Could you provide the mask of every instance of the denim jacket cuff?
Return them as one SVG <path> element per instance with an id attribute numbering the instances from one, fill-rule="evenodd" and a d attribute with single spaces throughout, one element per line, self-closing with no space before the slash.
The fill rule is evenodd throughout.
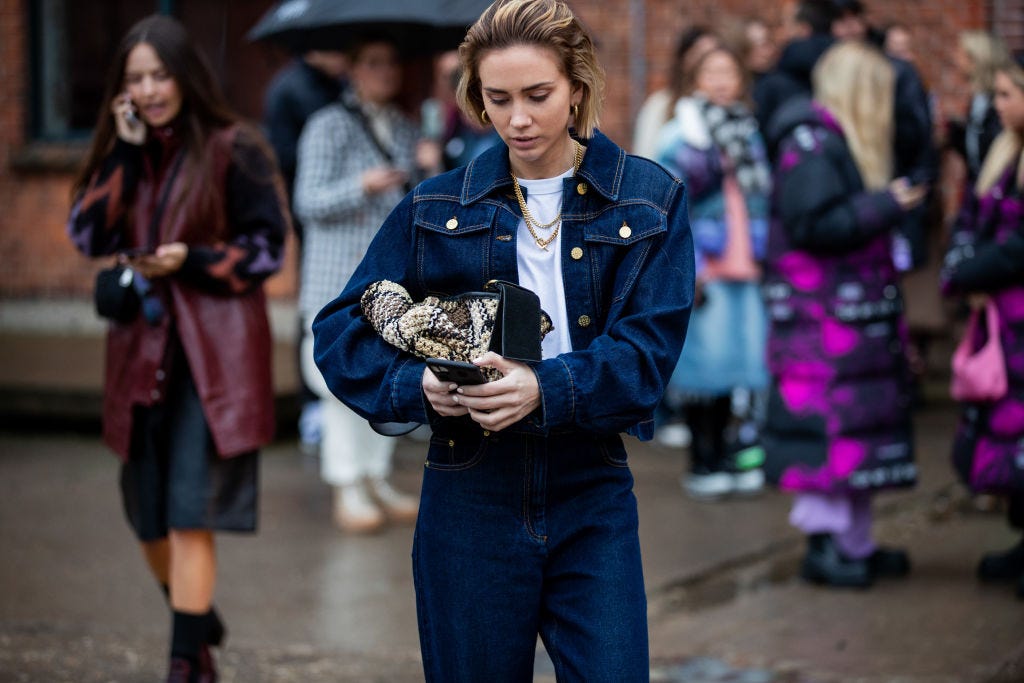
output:
<path id="1" fill-rule="evenodd" d="M 410 359 L 401 365 L 395 374 L 391 394 L 393 398 L 393 410 L 396 416 L 403 421 L 414 421 L 423 424 L 428 422 L 426 403 L 422 389 L 422 376 L 424 368 L 424 363 L 416 359 Z"/>
<path id="2" fill-rule="evenodd" d="M 574 420 L 575 404 L 573 394 L 573 379 L 568 367 L 565 363 L 558 359 L 551 359 L 534 365 L 533 369 L 537 377 L 541 396 L 541 406 L 539 410 L 541 419 L 540 426 L 548 429 L 561 425 L 571 424 Z"/>

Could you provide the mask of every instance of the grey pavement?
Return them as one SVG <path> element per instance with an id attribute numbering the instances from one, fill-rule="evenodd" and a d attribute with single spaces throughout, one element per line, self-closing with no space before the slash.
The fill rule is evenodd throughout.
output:
<path id="1" fill-rule="evenodd" d="M 1010 586 L 982 586 L 973 579 L 980 553 L 1009 546 L 1016 541 L 999 512 L 982 511 L 956 482 L 947 457 L 955 416 L 953 406 L 943 401 L 941 381 L 929 390 L 930 404 L 916 416 L 921 484 L 914 490 L 878 496 L 878 539 L 909 548 L 915 569 L 908 580 L 883 582 L 866 591 L 840 591 L 808 586 L 796 577 L 803 539 L 786 522 L 789 498 L 772 490 L 751 499 L 702 504 L 683 497 L 677 480 L 685 461 L 684 451 L 627 439 L 639 504 L 651 634 L 652 680 L 669 682 L 826 683 L 1007 683 L 1024 681 L 1024 603 L 1015 600 Z M 97 393 L 99 341 L 78 331 L 59 337 L 10 326 L 0 305 L 0 409 L 4 418 L 0 436 L 0 682 L 149 683 L 162 680 L 169 623 L 162 596 L 149 576 L 118 505 L 116 460 L 100 442 L 91 419 Z M 412 528 L 399 526 L 370 537 L 344 537 L 329 523 L 330 492 L 318 479 L 315 460 L 301 454 L 288 434 L 265 451 L 261 475 L 261 521 L 258 535 L 220 537 L 217 603 L 231 630 L 218 658 L 223 683 L 421 681 L 410 558 Z M 399 486 L 413 491 L 420 483 L 423 443 L 401 438 L 395 460 Z M 539 646 L 535 681 L 554 681 L 552 667 Z M 291 354 L 285 339 L 278 350 L 278 375 L 287 375 Z"/>

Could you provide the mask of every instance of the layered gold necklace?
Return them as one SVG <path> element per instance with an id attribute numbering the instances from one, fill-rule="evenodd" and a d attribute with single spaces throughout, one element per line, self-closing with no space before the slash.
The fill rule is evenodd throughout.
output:
<path id="1" fill-rule="evenodd" d="M 548 246 L 557 238 L 561 224 L 562 213 L 561 208 L 553 220 L 547 223 L 541 223 L 534 218 L 528 207 L 515 173 L 511 173 L 514 189 L 526 226 L 538 247 L 546 251 Z M 584 148 L 577 140 L 572 140 L 574 148 L 573 175 L 578 172 L 584 156 Z M 550 229 L 554 228 L 550 236 L 545 239 L 540 237 L 537 231 Z"/>

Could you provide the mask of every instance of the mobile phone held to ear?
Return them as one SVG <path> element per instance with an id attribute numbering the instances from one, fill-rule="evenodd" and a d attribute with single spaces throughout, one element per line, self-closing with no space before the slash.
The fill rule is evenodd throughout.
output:
<path id="1" fill-rule="evenodd" d="M 437 358 L 428 358 L 426 362 L 428 367 L 440 381 L 451 382 L 460 385 L 467 385 L 482 384 L 488 381 L 481 369 L 471 363 Z"/>

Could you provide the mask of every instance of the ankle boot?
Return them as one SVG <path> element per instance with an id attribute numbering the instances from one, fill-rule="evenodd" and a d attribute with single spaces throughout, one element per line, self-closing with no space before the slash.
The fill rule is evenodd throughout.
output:
<path id="1" fill-rule="evenodd" d="M 908 554 L 902 549 L 883 547 L 879 546 L 868 558 L 869 569 L 876 578 L 881 577 L 898 578 L 907 576 L 910 571 L 910 562 Z"/>
<path id="2" fill-rule="evenodd" d="M 198 661 L 184 657 L 174 656 L 170 658 L 168 676 L 167 674 L 166 683 L 205 683 L 201 677 L 200 667 Z"/>
<path id="3" fill-rule="evenodd" d="M 813 534 L 808 537 L 808 548 L 802 564 L 801 575 L 805 580 L 836 587 L 853 587 L 866 588 L 872 584 L 873 578 L 867 559 L 851 559 L 842 555 L 830 534 Z"/>
<path id="4" fill-rule="evenodd" d="M 985 582 L 1006 581 L 1011 581 L 1020 577 L 1024 572 L 1024 539 L 1015 546 L 1005 551 L 984 554 L 977 568 L 978 579 Z"/>
<path id="5" fill-rule="evenodd" d="M 374 478 L 367 481 L 370 495 L 391 522 L 401 524 L 411 523 L 416 521 L 418 513 L 418 500 L 414 497 L 398 491 L 384 478 Z"/>
<path id="6" fill-rule="evenodd" d="M 373 533 L 382 529 L 387 521 L 381 509 L 377 506 L 362 483 L 356 483 L 336 487 L 334 494 L 334 505 L 333 514 L 336 525 L 343 531 L 348 533 L 363 534 Z"/>

